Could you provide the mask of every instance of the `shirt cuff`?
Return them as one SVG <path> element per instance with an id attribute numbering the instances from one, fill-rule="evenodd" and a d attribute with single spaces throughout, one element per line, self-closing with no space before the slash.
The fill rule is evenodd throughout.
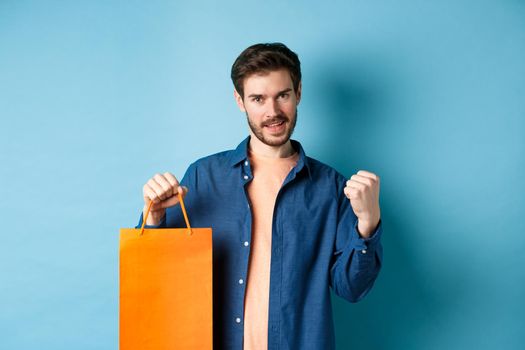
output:
<path id="1" fill-rule="evenodd" d="M 363 238 L 359 233 L 358 228 L 358 220 L 356 220 L 352 230 L 352 245 L 354 249 L 361 250 L 375 250 L 376 246 L 379 244 L 382 233 L 382 223 L 381 218 L 375 230 L 371 235 L 371 236 L 367 238 Z"/>

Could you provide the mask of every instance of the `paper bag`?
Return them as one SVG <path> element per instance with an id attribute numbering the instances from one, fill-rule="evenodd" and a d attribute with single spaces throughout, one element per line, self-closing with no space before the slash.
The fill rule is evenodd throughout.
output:
<path id="1" fill-rule="evenodd" d="M 141 229 L 122 228 L 120 232 L 120 350 L 212 349 L 212 228 L 191 228 L 182 199 L 179 193 L 180 204 L 188 228 L 171 228 L 153 229 L 144 227 L 152 202 L 148 207 Z"/>

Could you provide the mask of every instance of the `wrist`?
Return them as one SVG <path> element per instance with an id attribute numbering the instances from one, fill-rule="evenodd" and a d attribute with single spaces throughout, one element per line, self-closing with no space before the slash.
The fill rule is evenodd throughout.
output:
<path id="1" fill-rule="evenodd" d="M 165 214 L 165 210 L 161 210 L 157 211 L 150 211 L 146 219 L 146 225 L 154 226 L 158 226 L 162 221 L 163 218 Z M 143 217 L 145 217 L 145 210 L 143 213 Z"/>
<path id="2" fill-rule="evenodd" d="M 358 233 L 365 239 L 370 237 L 375 231 L 376 230 L 380 220 L 378 217 L 377 219 L 365 220 L 358 219 L 358 226 L 357 224 Z"/>

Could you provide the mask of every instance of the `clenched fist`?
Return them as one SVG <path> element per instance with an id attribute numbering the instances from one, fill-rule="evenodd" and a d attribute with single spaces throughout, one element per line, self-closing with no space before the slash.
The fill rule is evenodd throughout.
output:
<path id="1" fill-rule="evenodd" d="M 154 175 L 143 187 L 143 196 L 145 205 L 143 211 L 143 215 L 145 215 L 149 202 L 153 201 L 146 223 L 148 225 L 158 225 L 161 221 L 165 214 L 165 209 L 173 206 L 179 203 L 178 193 L 179 193 L 183 196 L 188 192 L 187 188 L 179 185 L 179 183 L 175 176 L 168 172 Z"/>
<path id="2" fill-rule="evenodd" d="M 376 229 L 380 219 L 379 194 L 380 184 L 380 180 L 378 176 L 368 171 L 360 170 L 347 181 L 344 191 L 345 195 L 349 198 L 353 210 L 358 219 L 358 230 L 362 237 L 368 238 Z"/>

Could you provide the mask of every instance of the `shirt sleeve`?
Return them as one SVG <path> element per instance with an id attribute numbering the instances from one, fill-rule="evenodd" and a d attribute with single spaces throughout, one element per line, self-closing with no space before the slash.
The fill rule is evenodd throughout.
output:
<path id="1" fill-rule="evenodd" d="M 330 278 L 331 286 L 337 295 L 351 302 L 357 302 L 367 295 L 373 286 L 382 265 L 382 247 L 381 243 L 382 227 L 382 221 L 380 220 L 376 229 L 371 236 L 365 239 L 359 233 L 357 228 L 358 224 L 358 220 L 354 213 L 349 201 L 343 192 L 344 185 L 338 185 L 338 213 L 337 228 L 330 272 Z"/>

